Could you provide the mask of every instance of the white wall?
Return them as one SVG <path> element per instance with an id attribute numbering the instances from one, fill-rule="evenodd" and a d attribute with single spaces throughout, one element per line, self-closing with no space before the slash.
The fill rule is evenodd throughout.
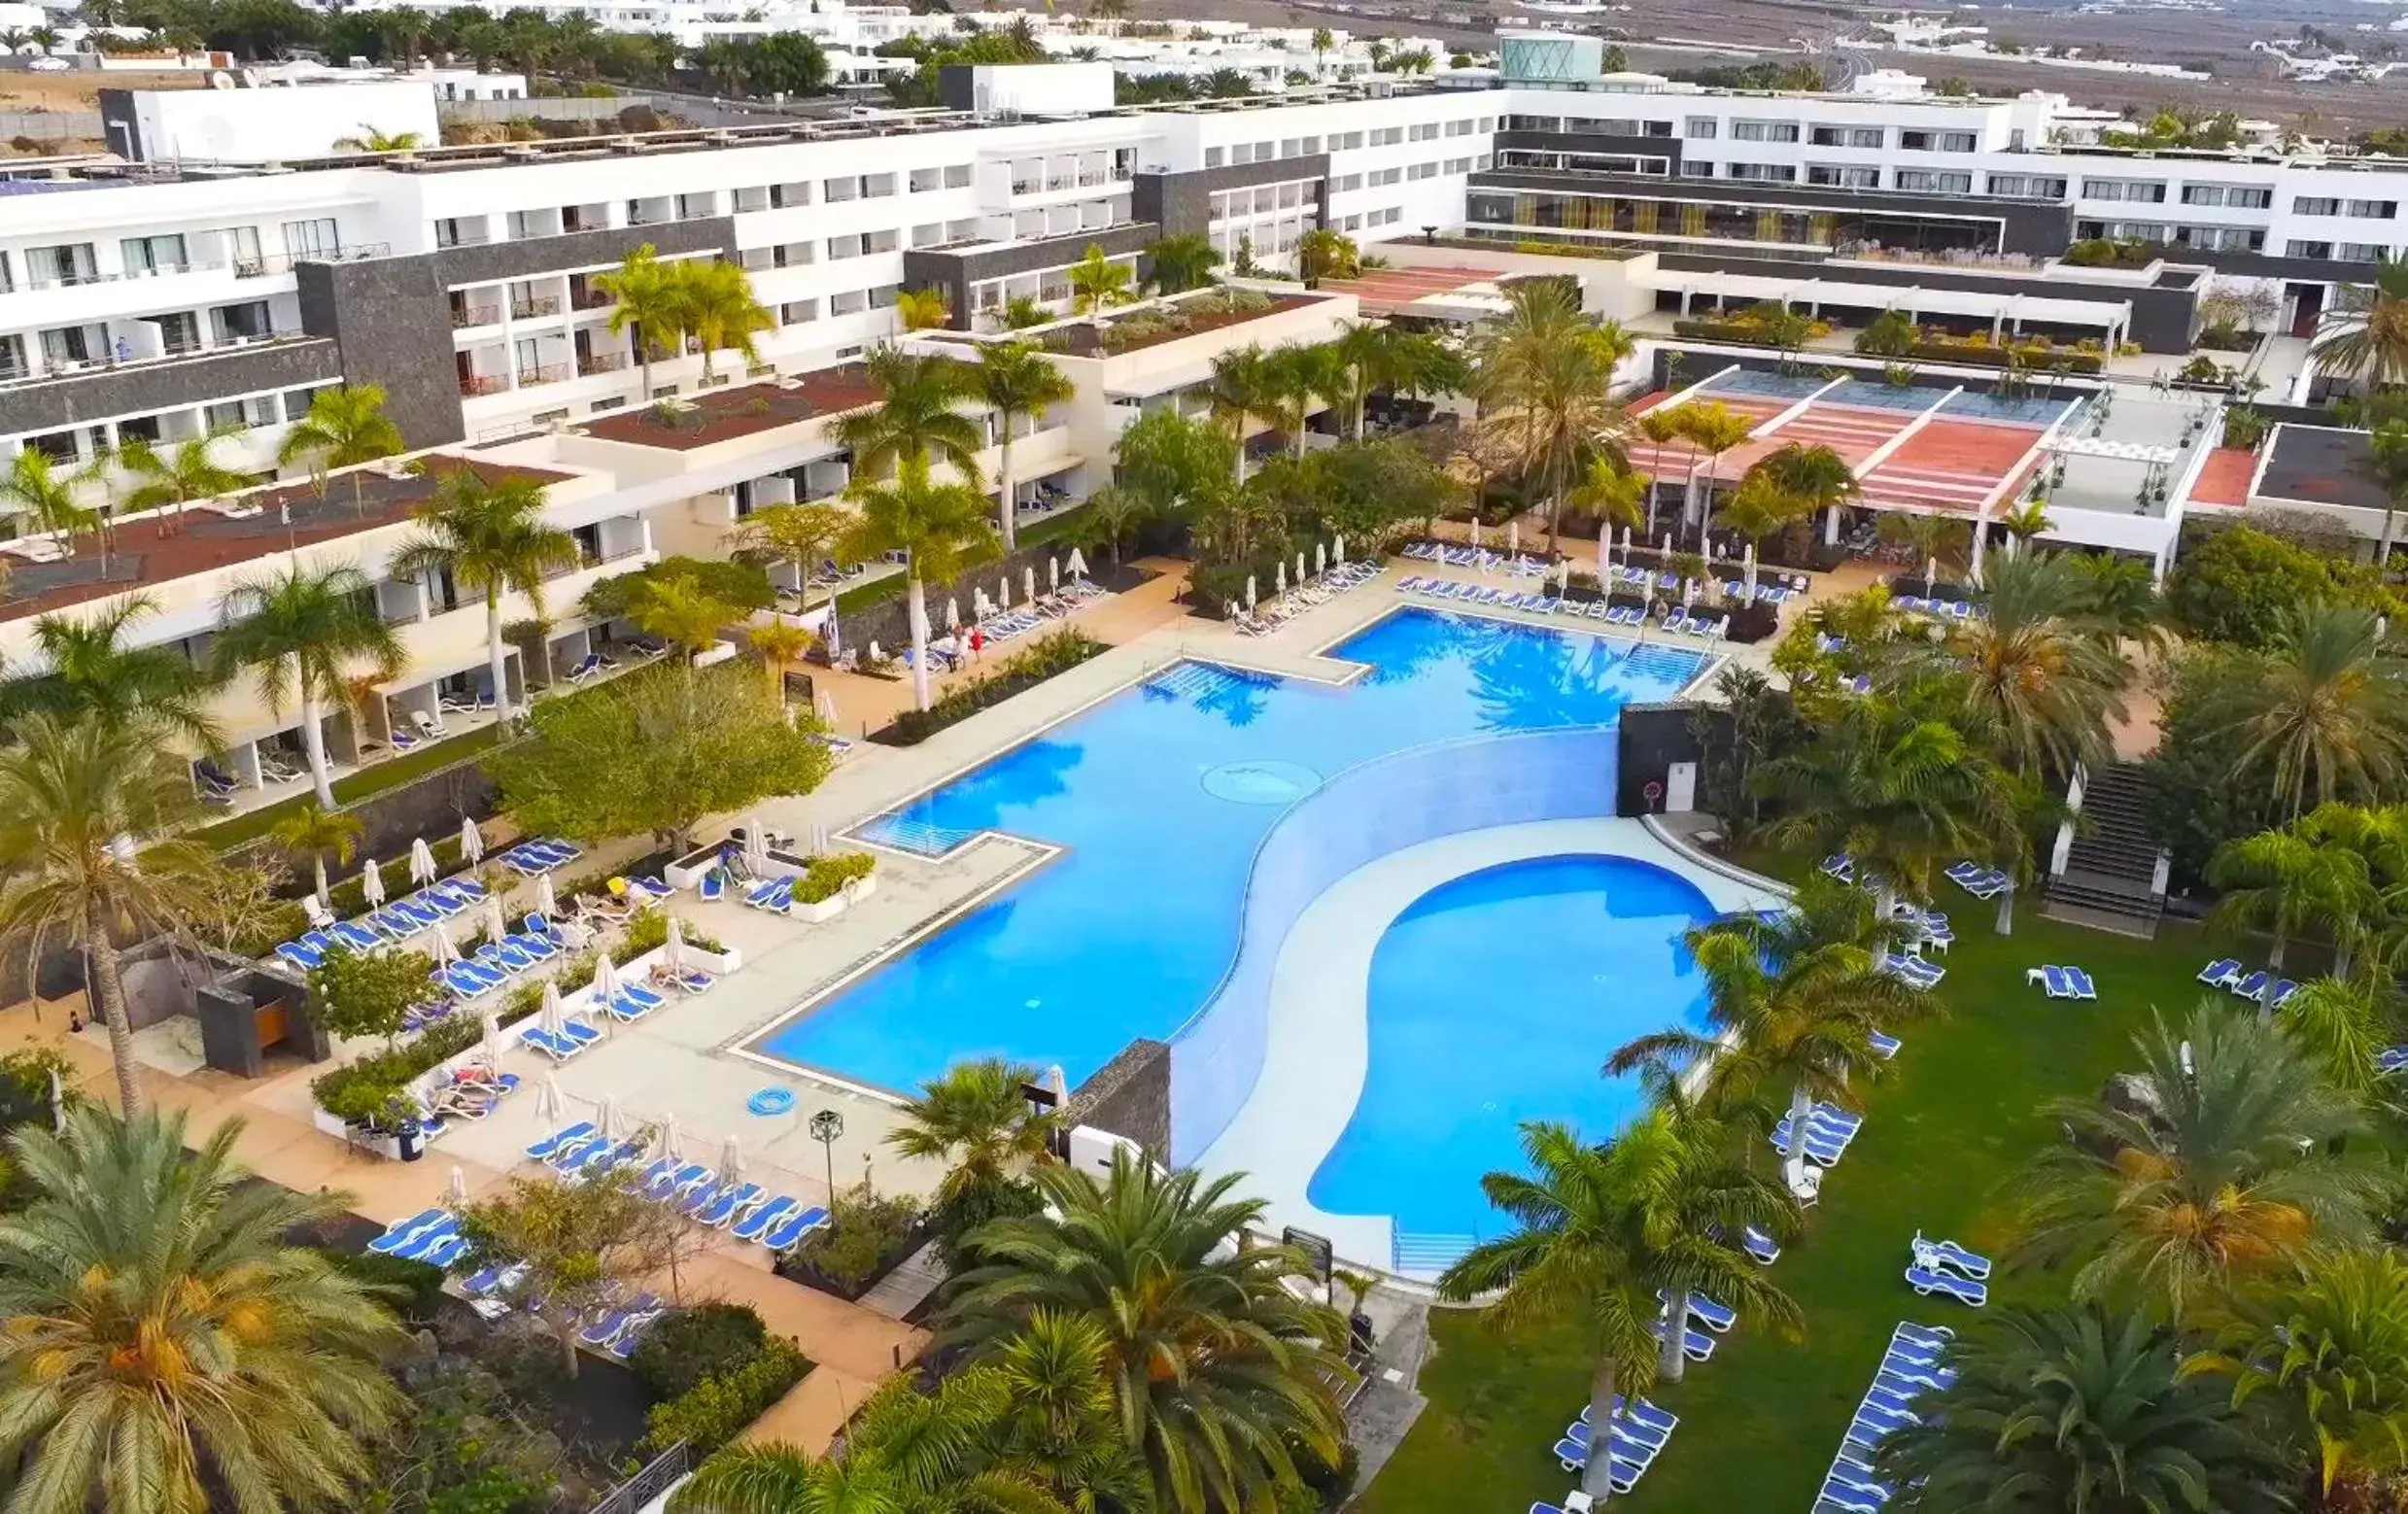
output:
<path id="1" fill-rule="evenodd" d="M 433 92 L 424 82 L 398 80 L 258 89 L 141 91 L 134 98 L 144 155 L 153 160 L 175 159 L 251 163 L 308 157 L 332 153 L 338 140 L 364 134 L 363 127 L 390 135 L 415 131 L 427 146 L 441 140 Z"/>

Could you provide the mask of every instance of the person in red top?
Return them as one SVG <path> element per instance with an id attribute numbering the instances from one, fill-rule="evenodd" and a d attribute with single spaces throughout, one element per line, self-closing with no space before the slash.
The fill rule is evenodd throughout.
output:
<path id="1" fill-rule="evenodd" d="M 983 645 L 983 636 L 982 627 L 974 626 L 970 634 L 969 643 L 971 659 L 974 663 L 980 659 Z"/>

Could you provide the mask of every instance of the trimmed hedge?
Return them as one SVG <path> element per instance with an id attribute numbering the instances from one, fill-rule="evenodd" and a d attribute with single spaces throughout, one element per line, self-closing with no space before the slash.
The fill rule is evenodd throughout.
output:
<path id="1" fill-rule="evenodd" d="M 409 1083 L 443 1061 L 476 1044 L 483 1034 L 477 1017 L 458 1013 L 430 1025 L 397 1049 L 370 1055 L 318 1077 L 310 1085 L 317 1106 L 350 1123 L 377 1118 Z"/>
<path id="2" fill-rule="evenodd" d="M 647 1454 L 656 1454 L 683 1440 L 698 1459 L 718 1450 L 762 1415 L 811 1370 L 812 1364 L 797 1348 L 783 1338 L 771 1337 L 751 1359 L 701 1379 L 688 1392 L 654 1406 L 648 1417 L 648 1429 L 639 1446 Z"/>
<path id="3" fill-rule="evenodd" d="M 1107 650 L 1106 644 L 1090 639 L 1074 628 L 1065 627 L 1039 638 L 999 666 L 994 672 L 952 689 L 934 702 L 928 709 L 906 711 L 872 739 L 895 745 L 915 745 L 945 728 L 1066 671 Z"/>
<path id="4" fill-rule="evenodd" d="M 876 858 L 868 853 L 834 853 L 811 858 L 792 892 L 796 903 L 810 904 L 822 902 L 836 895 L 851 880 L 869 877 L 876 868 Z"/>
<path id="5" fill-rule="evenodd" d="M 2005 345 L 1927 338 L 1916 341 L 1909 355 L 1913 358 L 1961 365 L 2006 367 L 2017 357 L 2029 371 L 2096 375 L 2104 371 L 2104 354 L 2042 344 Z"/>
<path id="6" fill-rule="evenodd" d="M 673 1313 L 647 1329 L 629 1365 L 657 1402 L 679 1398 L 707 1378 L 742 1367 L 762 1353 L 769 1336 L 758 1312 L 746 1305 L 711 1302 Z"/>

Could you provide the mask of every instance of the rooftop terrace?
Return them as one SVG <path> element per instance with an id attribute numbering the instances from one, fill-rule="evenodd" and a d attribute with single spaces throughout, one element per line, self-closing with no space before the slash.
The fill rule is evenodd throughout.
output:
<path id="1" fill-rule="evenodd" d="M 850 364 L 781 380 L 731 386 L 674 403 L 629 410 L 581 423 L 580 429 L 590 436 L 614 442 L 686 452 L 868 405 L 879 397 L 861 364 Z"/>

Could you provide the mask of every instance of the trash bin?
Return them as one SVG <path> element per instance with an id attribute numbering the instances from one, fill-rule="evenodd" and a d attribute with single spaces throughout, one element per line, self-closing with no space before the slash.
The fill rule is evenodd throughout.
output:
<path id="1" fill-rule="evenodd" d="M 399 1159 L 405 1162 L 413 1162 L 422 1159 L 424 1154 L 425 1139 L 420 1125 L 415 1120 L 403 1121 L 396 1132 Z"/>

